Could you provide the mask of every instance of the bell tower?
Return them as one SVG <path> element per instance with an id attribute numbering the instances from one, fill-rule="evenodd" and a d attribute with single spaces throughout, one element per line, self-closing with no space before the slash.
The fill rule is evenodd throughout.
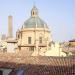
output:
<path id="1" fill-rule="evenodd" d="M 12 15 L 8 16 L 8 38 L 12 38 L 13 36 L 13 32 L 12 21 L 12 16 L 10 16 Z"/>

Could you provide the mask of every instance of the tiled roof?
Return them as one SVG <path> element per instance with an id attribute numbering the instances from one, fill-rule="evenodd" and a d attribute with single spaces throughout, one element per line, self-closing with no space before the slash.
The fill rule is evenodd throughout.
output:
<path id="1" fill-rule="evenodd" d="M 75 42 L 75 39 L 73 39 L 68 42 Z"/>
<path id="2" fill-rule="evenodd" d="M 75 75 L 75 66 L 70 67 L 62 66 L 52 66 L 48 65 L 50 66 L 44 65 L 28 65 L 24 67 L 19 68 L 22 69 L 26 72 L 25 73 L 24 75 Z M 16 75 L 16 73 L 19 69 L 15 70 L 14 71 L 10 73 L 10 75 Z M 12 73 L 13 74 L 11 74 L 11 73 Z"/>
<path id="3" fill-rule="evenodd" d="M 37 64 L 37 65 L 53 65 L 54 66 L 60 65 L 60 66 L 63 65 L 63 66 L 66 65 L 65 63 L 68 63 L 68 64 L 70 66 L 71 64 L 73 64 L 72 62 L 74 59 L 72 59 L 72 57 L 50 57 L 50 56 L 49 57 L 48 56 L 24 56 L 24 55 L 20 55 L 16 53 L 14 54 L 13 52 L 11 55 L 10 53 L 0 53 L 0 60 L 1 62 L 8 62 L 8 63 L 12 63 L 13 62 L 14 63 L 20 64 L 21 63 L 21 64 L 34 64 L 34 65 Z M 75 58 L 74 56 L 73 58 Z M 68 63 L 69 61 L 70 63 Z M 63 61 L 62 61 L 63 60 Z M 71 62 L 70 61 L 71 61 Z M 56 64 L 57 63 L 57 64 Z M 74 64 L 75 64 L 75 63 Z"/>
<path id="4" fill-rule="evenodd" d="M 51 75 L 49 74 L 54 75 L 72 75 L 73 72 L 73 75 L 75 74 L 75 57 L 40 57 L 42 56 L 35 57 L 27 56 L 29 57 L 23 56 L 21 56 L 17 54 L 6 54 L 8 53 L 4 54 L 5 53 L 2 54 L 1 52 L 0 57 L 0 68 L 12 68 L 14 70 L 15 68 L 15 71 L 14 72 L 20 68 L 22 68 L 23 70 L 23 67 L 26 73 L 26 75 Z M 10 75 L 12 75 L 11 73 Z M 15 75 L 14 73 L 13 75 Z"/>
<path id="5" fill-rule="evenodd" d="M 63 52 L 68 52 L 66 53 L 71 52 L 75 52 L 75 47 L 71 46 L 67 46 L 62 48 L 63 50 Z"/>

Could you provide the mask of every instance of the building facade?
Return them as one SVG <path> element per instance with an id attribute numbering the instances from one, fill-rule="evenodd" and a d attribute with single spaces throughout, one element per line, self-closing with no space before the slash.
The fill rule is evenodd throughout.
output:
<path id="1" fill-rule="evenodd" d="M 75 39 L 73 39 L 69 41 L 64 43 L 62 48 L 63 50 L 67 55 L 68 56 L 75 56 Z M 65 45 L 65 43 L 66 43 L 66 44 Z"/>
<path id="2" fill-rule="evenodd" d="M 28 50 L 29 52 L 34 51 L 35 51 L 36 49 L 37 53 L 41 50 L 48 50 L 49 49 L 49 45 L 52 40 L 51 32 L 48 27 L 46 23 L 39 17 L 39 13 L 37 8 L 34 6 L 31 11 L 31 17 L 29 19 L 24 22 L 24 24 L 23 24 L 21 29 L 17 31 L 16 35 L 17 37 L 19 50 L 24 50 L 25 51 L 26 49 L 26 53 Z"/>

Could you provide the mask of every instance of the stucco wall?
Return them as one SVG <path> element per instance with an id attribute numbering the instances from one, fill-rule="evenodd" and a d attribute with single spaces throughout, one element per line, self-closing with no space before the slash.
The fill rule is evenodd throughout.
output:
<path id="1" fill-rule="evenodd" d="M 48 42 L 52 41 L 51 33 L 47 30 L 46 31 L 42 28 L 38 29 L 25 29 L 21 31 L 21 35 L 22 33 L 21 37 L 23 37 L 18 39 L 18 43 L 20 43 L 22 45 L 28 44 L 28 37 L 32 37 L 32 44 L 33 44 L 37 43 L 34 41 L 38 40 L 39 42 L 39 37 L 42 37 L 43 39 L 43 44 L 44 44 L 48 43 L 45 41 L 50 41 Z"/>

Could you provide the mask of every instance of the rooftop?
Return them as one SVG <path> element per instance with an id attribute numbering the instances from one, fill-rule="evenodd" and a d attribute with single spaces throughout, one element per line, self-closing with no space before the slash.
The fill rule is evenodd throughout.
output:
<path id="1" fill-rule="evenodd" d="M 34 56 L 36 57 L 32 56 L 27 56 L 21 55 L 17 53 L 0 53 L 0 62 L 4 62 L 13 63 L 11 62 L 18 64 L 31 64 L 36 65 L 34 64 L 41 65 L 49 65 L 53 66 L 51 65 L 55 66 L 59 65 L 60 67 L 61 65 L 64 66 L 66 65 L 66 66 L 70 66 L 74 64 L 75 64 L 74 60 L 75 62 L 75 57 L 54 57 L 48 56 L 50 57 L 46 56 Z M 67 62 L 67 65 L 66 64 Z"/>
<path id="2" fill-rule="evenodd" d="M 24 28 L 48 28 L 47 24 L 39 17 L 38 10 L 36 7 L 37 6 L 33 6 L 32 10 L 31 11 L 31 17 L 27 20 L 24 22 L 23 27 Z"/>
<path id="3" fill-rule="evenodd" d="M 51 75 L 49 74 L 54 75 L 74 75 L 75 73 L 75 57 L 43 57 L 39 56 L 37 57 L 33 57 L 29 56 L 27 57 L 23 55 L 15 54 L 17 53 L 13 54 L 5 53 L 0 53 L 0 68 L 12 69 L 12 73 L 11 71 L 10 75 L 17 75 L 15 73 L 20 70 L 20 69 L 25 71 L 26 75 Z"/>

